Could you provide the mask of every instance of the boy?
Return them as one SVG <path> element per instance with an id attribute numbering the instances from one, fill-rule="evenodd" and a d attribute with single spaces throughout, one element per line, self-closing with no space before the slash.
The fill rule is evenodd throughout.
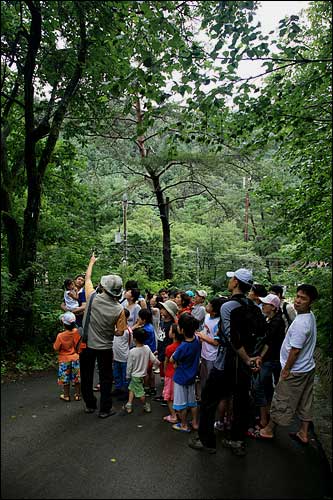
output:
<path id="1" fill-rule="evenodd" d="M 186 419 L 188 407 L 191 409 L 192 417 L 192 426 L 195 431 L 198 427 L 197 416 L 198 412 L 195 391 L 195 381 L 199 365 L 201 348 L 200 343 L 195 334 L 199 324 L 197 319 L 187 313 L 183 313 L 178 320 L 178 324 L 179 332 L 184 336 L 184 340 L 169 360 L 175 364 L 174 385 L 174 397 L 173 408 L 177 411 L 181 421 L 180 423 L 176 423 L 171 427 L 175 430 L 183 432 L 190 432 Z"/>

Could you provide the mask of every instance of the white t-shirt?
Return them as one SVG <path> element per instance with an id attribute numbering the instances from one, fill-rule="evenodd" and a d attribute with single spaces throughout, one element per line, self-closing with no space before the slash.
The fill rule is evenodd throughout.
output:
<path id="1" fill-rule="evenodd" d="M 218 325 L 220 319 L 219 317 L 213 318 L 210 317 L 210 314 L 206 314 L 204 324 L 204 333 L 213 339 L 217 335 Z M 217 355 L 218 347 L 210 344 L 204 341 L 203 340 L 201 350 L 201 357 L 206 360 L 211 361 L 215 361 Z"/>
<path id="2" fill-rule="evenodd" d="M 280 352 L 280 362 L 283 369 L 285 365 L 290 351 L 292 347 L 301 350 L 294 364 L 291 368 L 291 372 L 298 372 L 302 373 L 310 371 L 315 367 L 315 363 L 313 355 L 316 344 L 316 338 L 317 334 L 316 321 L 314 314 L 310 312 L 303 314 L 298 314 L 290 326 L 283 341 Z"/>
<path id="3" fill-rule="evenodd" d="M 70 311 L 79 307 L 79 302 L 71 297 L 69 296 L 70 290 L 66 290 L 64 293 L 64 301 L 67 309 Z"/>
<path id="4" fill-rule="evenodd" d="M 153 366 L 157 368 L 160 364 L 158 360 L 147 345 L 143 345 L 142 347 L 135 347 L 130 350 L 127 362 L 127 373 L 126 375 L 127 379 L 134 377 L 144 377 L 147 373 L 148 364 L 149 360 L 153 363 Z"/>
<path id="5" fill-rule="evenodd" d="M 121 336 L 116 336 L 115 334 L 113 341 L 113 357 L 114 361 L 121 362 L 127 362 L 128 357 L 129 353 L 129 331 L 125 330 L 123 335 Z"/>

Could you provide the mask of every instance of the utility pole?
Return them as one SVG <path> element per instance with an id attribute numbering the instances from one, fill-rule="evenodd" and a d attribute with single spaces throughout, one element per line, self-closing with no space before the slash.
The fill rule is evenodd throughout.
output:
<path id="1" fill-rule="evenodd" d="M 244 241 L 246 241 L 246 243 L 249 239 L 248 230 L 249 210 L 250 203 L 249 196 L 249 190 L 248 188 L 246 189 L 246 181 L 246 177 L 243 177 L 243 187 L 246 191 L 245 200 L 245 213 L 244 232 Z M 251 178 L 249 178 L 248 181 L 251 182 Z"/>
<path id="2" fill-rule="evenodd" d="M 124 192 L 122 200 L 123 212 L 123 245 L 124 243 L 123 252 L 123 264 L 127 266 L 128 258 L 127 237 L 127 214 L 128 200 L 126 192 L 125 194 Z"/>
<path id="3" fill-rule="evenodd" d="M 199 287 L 200 283 L 200 260 L 199 251 L 199 247 L 196 247 L 196 260 L 197 282 L 197 287 Z"/>

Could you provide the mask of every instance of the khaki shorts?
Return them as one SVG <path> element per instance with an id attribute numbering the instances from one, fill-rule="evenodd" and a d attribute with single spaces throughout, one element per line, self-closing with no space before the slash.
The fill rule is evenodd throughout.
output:
<path id="1" fill-rule="evenodd" d="M 303 373 L 290 373 L 287 379 L 282 379 L 281 376 L 277 385 L 276 385 L 271 406 L 270 415 L 273 422 L 284 426 L 289 425 L 293 417 L 297 415 L 301 421 L 311 421 L 312 417 L 313 387 L 314 383 L 315 369 L 311 370 L 311 371 Z"/>

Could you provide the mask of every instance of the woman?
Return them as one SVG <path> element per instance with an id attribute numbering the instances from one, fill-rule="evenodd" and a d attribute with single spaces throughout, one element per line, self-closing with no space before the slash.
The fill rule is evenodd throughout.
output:
<path id="1" fill-rule="evenodd" d="M 256 405 L 260 407 L 260 427 L 264 427 L 268 424 L 270 407 L 274 391 L 274 387 L 277 383 L 279 378 L 281 369 L 280 360 L 280 351 L 285 335 L 285 326 L 280 307 L 280 300 L 275 294 L 269 294 L 265 297 L 259 297 L 263 305 L 262 310 L 266 317 L 267 325 L 266 341 L 260 353 L 261 363 L 261 371 L 255 376 L 253 381 L 254 397 Z M 274 386 L 273 383 L 273 376 L 274 378 Z"/>

